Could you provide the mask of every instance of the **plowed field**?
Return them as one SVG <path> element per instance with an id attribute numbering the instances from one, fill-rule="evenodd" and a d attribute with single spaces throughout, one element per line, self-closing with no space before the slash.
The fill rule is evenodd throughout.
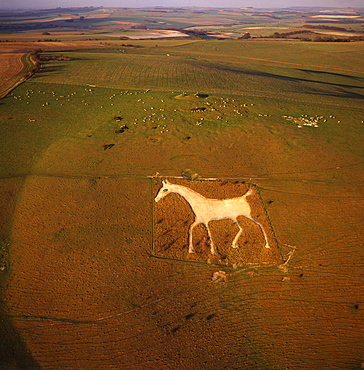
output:
<path id="1" fill-rule="evenodd" d="M 7 93 L 10 89 L 14 87 L 18 81 L 22 79 L 21 73 L 24 67 L 22 60 L 23 53 L 5 53 L 0 55 L 0 97 Z"/>
<path id="2" fill-rule="evenodd" d="M 21 61 L 22 54 L 18 53 L 13 53 L 15 54 L 0 54 L 0 76 L 2 83 L 2 85 L 7 83 L 12 77 L 21 72 L 23 65 Z"/>

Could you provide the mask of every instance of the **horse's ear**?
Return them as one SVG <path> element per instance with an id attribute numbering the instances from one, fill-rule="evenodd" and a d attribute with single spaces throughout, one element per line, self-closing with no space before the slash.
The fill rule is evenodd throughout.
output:
<path id="1" fill-rule="evenodd" d="M 169 180 L 162 180 L 163 185 L 168 185 L 171 183 L 167 181 Z"/>

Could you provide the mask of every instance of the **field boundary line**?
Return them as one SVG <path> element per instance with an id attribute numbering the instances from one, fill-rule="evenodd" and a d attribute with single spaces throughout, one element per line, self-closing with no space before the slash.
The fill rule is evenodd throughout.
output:
<path id="1" fill-rule="evenodd" d="M 268 191 L 278 193 L 312 197 L 314 198 L 337 199 L 355 199 L 357 200 L 364 199 L 364 196 L 352 196 L 332 195 L 312 194 L 305 192 L 288 192 L 258 184 L 254 181 L 262 180 L 271 181 L 291 181 L 303 183 L 312 183 L 316 184 L 317 180 L 313 179 L 309 180 L 301 179 L 281 179 L 274 177 L 247 175 L 243 177 L 207 177 L 205 178 L 199 177 L 195 180 L 204 181 L 214 181 L 218 182 L 231 181 L 240 181 L 249 184 L 253 184 L 257 189 L 257 191 Z M 162 179 L 166 178 L 171 179 L 177 179 L 192 180 L 184 176 L 175 176 L 167 175 L 163 176 L 159 174 L 155 175 L 142 175 L 138 176 L 134 175 L 127 175 L 123 174 L 119 175 L 62 175 L 52 174 L 30 173 L 28 174 L 24 174 L 12 176 L 6 176 L 0 177 L 0 181 L 14 179 L 25 179 L 28 177 L 38 177 L 63 179 L 84 180 L 100 180 L 104 179 L 117 180 L 130 180 L 150 181 L 151 183 L 150 195 L 152 200 L 154 199 L 154 192 L 153 188 L 154 184 L 154 179 Z M 151 211 L 153 216 L 152 221 L 152 230 L 154 229 L 154 202 L 152 202 Z M 154 239 L 155 235 L 152 231 L 152 254 L 154 254 Z M 328 183 L 332 184 L 332 181 L 321 181 L 322 184 Z M 364 185 L 364 183 L 356 183 L 352 185 Z"/>
<path id="2" fill-rule="evenodd" d="M 0 94 L 0 99 L 2 99 L 8 95 L 11 91 L 24 82 L 28 80 L 36 73 L 35 69 L 38 62 L 32 57 L 32 53 L 26 53 L 21 56 L 21 63 L 24 65 L 20 72 L 11 77 L 8 84 L 6 84 L 4 90 Z"/>
<path id="3" fill-rule="evenodd" d="M 153 301 L 132 309 L 114 314 L 97 318 L 98 319 L 82 320 L 73 320 L 65 318 L 59 318 L 39 316 L 35 316 L 15 315 L 7 314 L 6 316 L 11 318 L 29 320 L 40 320 L 55 321 L 59 323 L 35 325 L 25 328 L 20 329 L 23 330 L 29 330 L 33 328 L 55 326 L 59 325 L 82 324 L 94 324 L 99 322 L 117 317 L 137 311 L 156 303 L 162 302 L 166 298 L 160 298 Z"/>

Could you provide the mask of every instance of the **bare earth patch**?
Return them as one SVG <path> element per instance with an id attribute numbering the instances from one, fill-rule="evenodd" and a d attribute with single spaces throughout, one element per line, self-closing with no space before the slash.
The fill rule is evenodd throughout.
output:
<path id="1" fill-rule="evenodd" d="M 178 31 L 164 30 L 154 30 L 152 31 L 144 32 L 138 33 L 140 32 L 136 32 L 132 34 L 128 34 L 124 35 L 131 39 L 146 39 L 163 38 L 184 37 L 187 35 Z"/>
<path id="2" fill-rule="evenodd" d="M 21 72 L 23 68 L 23 64 L 21 60 L 22 54 L 20 53 L 5 53 L 0 55 L 0 90 L 2 90 L 2 85 L 6 84 L 12 77 Z"/>
<path id="3" fill-rule="evenodd" d="M 154 254 L 168 258 L 198 261 L 237 267 L 249 264 L 278 264 L 282 262 L 277 242 L 258 192 L 255 187 L 248 184 L 216 181 L 191 181 L 179 179 L 171 179 L 172 183 L 188 187 L 207 198 L 218 199 L 229 199 L 243 196 L 250 188 L 252 193 L 247 199 L 252 211 L 252 218 L 262 224 L 268 238 L 270 248 L 265 248 L 265 240 L 262 231 L 256 223 L 240 215 L 237 219 L 243 231 L 238 240 L 238 248 L 233 248 L 232 243 L 239 230 L 237 226 L 231 219 L 225 218 L 209 222 L 209 226 L 217 251 L 215 255 L 211 254 L 210 246 L 211 242 L 206 227 L 202 224 L 197 225 L 193 230 L 193 246 L 196 253 L 188 253 L 189 229 L 194 220 L 194 213 L 190 205 L 180 194 L 172 193 L 155 204 L 154 219 L 154 231 L 155 235 L 154 248 Z M 156 180 L 154 186 L 156 194 L 161 187 L 160 181 Z"/>

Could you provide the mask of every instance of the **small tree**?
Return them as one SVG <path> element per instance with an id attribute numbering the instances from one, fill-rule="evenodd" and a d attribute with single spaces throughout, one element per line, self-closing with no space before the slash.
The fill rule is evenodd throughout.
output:
<path id="1" fill-rule="evenodd" d="M 251 37 L 250 33 L 248 32 L 244 33 L 241 37 L 238 38 L 241 39 L 250 39 Z"/>

